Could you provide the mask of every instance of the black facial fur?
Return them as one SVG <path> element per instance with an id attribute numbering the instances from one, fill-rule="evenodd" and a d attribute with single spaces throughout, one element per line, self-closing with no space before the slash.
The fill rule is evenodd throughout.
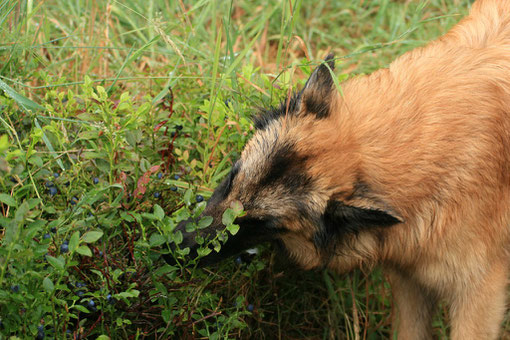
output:
<path id="1" fill-rule="evenodd" d="M 259 115 L 254 118 L 254 124 L 257 130 L 261 130 L 265 129 L 271 121 L 276 120 L 287 115 L 299 113 L 301 105 L 303 105 L 306 113 L 315 115 L 316 119 L 321 119 L 325 118 L 330 114 L 331 96 L 334 89 L 334 82 L 331 73 L 329 69 L 334 70 L 334 54 L 329 54 L 326 58 L 324 63 L 317 67 L 311 75 L 302 91 L 294 94 L 288 99 L 284 101 L 277 107 L 272 107 L 268 110 L 263 110 Z"/>
<path id="2" fill-rule="evenodd" d="M 315 233 L 314 241 L 318 249 L 324 249 L 329 247 L 337 241 L 342 240 L 345 235 L 356 235 L 360 232 L 366 230 L 376 227 L 387 227 L 401 222 L 400 220 L 386 212 L 380 210 L 355 207 L 346 205 L 339 201 L 335 200 L 329 200 L 320 224 L 320 229 Z"/>
<path id="3" fill-rule="evenodd" d="M 299 109 L 299 105 L 301 100 L 301 92 L 295 93 L 289 99 L 284 101 L 277 107 L 271 107 L 267 109 L 262 110 L 254 119 L 254 125 L 257 130 L 262 130 L 266 128 L 271 122 L 287 115 L 291 115 L 296 113 Z"/>
<path id="4" fill-rule="evenodd" d="M 233 166 L 231 170 L 227 176 L 217 188 L 214 192 L 208 203 L 210 204 L 214 204 L 216 202 L 220 201 L 228 196 L 232 188 L 232 183 L 234 179 L 238 173 L 241 165 L 240 164 L 240 160 L 233 165 Z"/>

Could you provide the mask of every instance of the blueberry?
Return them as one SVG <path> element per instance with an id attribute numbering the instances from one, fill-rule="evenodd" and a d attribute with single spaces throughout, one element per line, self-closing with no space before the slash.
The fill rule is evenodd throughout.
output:
<path id="1" fill-rule="evenodd" d="M 175 192 L 176 190 L 177 192 L 177 187 L 173 186 L 170 188 L 170 190 Z"/>
<path id="2" fill-rule="evenodd" d="M 10 180 L 12 183 L 17 183 L 17 181 L 15 177 L 13 175 L 12 177 L 11 175 Z"/>
<path id="3" fill-rule="evenodd" d="M 155 198 L 158 198 L 162 195 L 161 194 L 160 192 L 156 192 L 153 194 Z"/>
<path id="4" fill-rule="evenodd" d="M 84 292 L 80 290 L 78 291 L 77 291 L 76 295 L 81 298 L 82 296 L 83 298 Z"/>
<path id="5" fill-rule="evenodd" d="M 202 202 L 204 199 L 205 198 L 201 195 L 197 195 L 196 197 L 196 201 L 198 202 Z"/>
<path id="6" fill-rule="evenodd" d="M 179 131 L 183 129 L 183 126 L 181 125 L 177 125 L 176 127 L 176 131 L 177 130 Z"/>
<path id="7" fill-rule="evenodd" d="M 93 179 L 93 183 L 96 184 L 100 183 L 99 182 L 99 178 L 95 177 Z"/>
<path id="8" fill-rule="evenodd" d="M 101 251 L 99 251 L 99 255 L 98 253 L 99 257 L 103 258 L 101 257 L 103 257 L 103 252 Z"/>
<path id="9" fill-rule="evenodd" d="M 180 178 L 181 177 L 177 174 L 175 174 L 174 177 L 175 180 L 179 180 Z"/>
<path id="10" fill-rule="evenodd" d="M 69 187 L 70 183 L 68 180 L 65 184 L 66 187 Z"/>
<path id="11" fill-rule="evenodd" d="M 163 175 L 164 174 L 160 172 L 160 173 L 157 174 L 157 178 L 160 179 L 162 179 Z"/>
<path id="12" fill-rule="evenodd" d="M 19 291 L 19 285 L 13 285 L 12 287 L 11 285 L 11 289 L 14 293 L 18 293 Z"/>
<path id="13" fill-rule="evenodd" d="M 58 192 L 57 188 L 55 187 L 51 187 L 50 186 L 49 191 L 50 196 L 53 196 L 57 194 Z"/>
<path id="14" fill-rule="evenodd" d="M 54 183 L 50 181 L 47 181 L 45 184 L 46 187 L 49 188 L 54 187 Z"/>
<path id="15" fill-rule="evenodd" d="M 53 227 L 49 230 L 53 233 L 56 233 L 56 227 Z"/>
<path id="16" fill-rule="evenodd" d="M 92 212 L 88 212 L 87 216 L 88 214 L 88 217 L 93 217 L 93 213 Z"/>
<path id="17" fill-rule="evenodd" d="M 40 332 L 44 332 L 44 325 L 40 324 L 42 325 L 39 325 L 37 328 L 39 333 Z"/>
<path id="18" fill-rule="evenodd" d="M 239 256 L 235 259 L 235 263 L 238 265 L 241 265 L 243 262 L 241 257 Z"/>
<path id="19" fill-rule="evenodd" d="M 80 288 L 85 287 L 86 287 L 86 284 L 82 282 L 78 282 L 77 284 L 76 282 L 76 287 Z"/>
<path id="20" fill-rule="evenodd" d="M 68 244 L 62 244 L 60 248 L 61 252 L 63 253 L 67 253 L 69 251 Z"/>
<path id="21" fill-rule="evenodd" d="M 230 99 L 226 99 L 224 102 L 225 106 L 230 107 L 231 100 Z"/>
<path id="22" fill-rule="evenodd" d="M 75 196 L 74 196 L 71 198 L 71 202 L 70 200 L 71 205 L 75 205 L 78 201 L 78 198 Z"/>
<path id="23" fill-rule="evenodd" d="M 68 245 L 69 243 L 69 241 L 68 240 L 64 240 L 63 243 L 64 244 Z"/>
<path id="24" fill-rule="evenodd" d="M 38 331 L 36 338 L 38 340 L 40 340 L 44 339 L 45 335 L 44 331 Z"/>
<path id="25" fill-rule="evenodd" d="M 107 302 L 111 304 L 113 304 L 114 301 L 112 295 L 110 294 L 109 293 L 106 297 Z"/>
<path id="26" fill-rule="evenodd" d="M 53 173 L 54 178 L 58 178 L 60 175 L 59 174 L 55 172 L 54 175 Z"/>
<path id="27" fill-rule="evenodd" d="M 249 304 L 247 307 L 247 309 L 249 312 L 253 312 L 254 308 L 253 304 Z"/>
<path id="28" fill-rule="evenodd" d="M 95 306 L 95 302 L 93 300 L 89 300 L 88 305 L 88 306 L 93 307 Z"/>
<path id="29" fill-rule="evenodd" d="M 174 136 L 175 138 L 176 132 L 176 131 L 172 131 L 171 134 L 172 139 Z"/>
<path id="30" fill-rule="evenodd" d="M 52 236 L 48 233 L 46 233 L 45 235 L 44 233 L 43 239 L 50 239 L 51 237 Z"/>

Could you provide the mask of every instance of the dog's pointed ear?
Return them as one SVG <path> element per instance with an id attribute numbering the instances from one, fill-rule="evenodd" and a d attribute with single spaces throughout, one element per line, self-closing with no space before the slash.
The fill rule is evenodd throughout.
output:
<path id="1" fill-rule="evenodd" d="M 390 209 L 381 209 L 378 207 L 363 207 L 347 205 L 340 201 L 334 199 L 330 199 L 322 216 L 321 227 L 315 237 L 316 245 L 320 248 L 324 248 L 328 246 L 335 240 L 341 239 L 348 235 L 356 235 L 363 231 L 369 230 L 373 228 L 380 228 L 387 227 L 404 222 L 403 218 L 398 214 Z"/>
<path id="2" fill-rule="evenodd" d="M 335 87 L 332 75 L 335 65 L 334 54 L 330 53 L 326 57 L 324 62 L 315 69 L 307 81 L 302 91 L 301 98 L 302 108 L 305 113 L 314 115 L 319 119 L 327 117 L 330 113 L 331 98 Z"/>

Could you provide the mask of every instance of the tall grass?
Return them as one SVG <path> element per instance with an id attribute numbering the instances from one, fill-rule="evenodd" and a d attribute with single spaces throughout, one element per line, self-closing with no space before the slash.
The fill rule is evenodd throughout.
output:
<path id="1" fill-rule="evenodd" d="M 175 186 L 179 190 L 177 195 L 167 197 L 167 215 L 191 197 L 183 197 L 189 188 L 207 198 L 238 155 L 250 133 L 250 117 L 255 108 L 276 104 L 293 87 L 302 86 L 313 65 L 331 51 L 337 55 L 337 71 L 344 75 L 368 73 L 385 66 L 397 56 L 441 35 L 468 11 L 470 0 L 393 1 L 385 0 L 360 1 L 230 1 L 208 0 L 191 1 L 139 0 L 52 0 L 44 1 L 0 0 L 0 87 L 4 94 L 0 135 L 7 134 L 12 142 L 38 129 L 47 133 L 33 146 L 18 142 L 19 149 L 25 152 L 32 146 L 46 163 L 27 166 L 28 186 L 24 187 L 23 197 L 43 197 L 38 206 L 58 206 L 44 194 L 44 180 L 38 173 L 77 169 L 72 186 L 88 182 L 86 167 L 77 168 L 76 149 L 86 153 L 97 168 L 107 166 L 93 158 L 103 151 L 83 142 L 82 138 L 90 123 L 81 118 L 84 112 L 64 113 L 77 93 L 87 109 L 95 108 L 104 114 L 104 122 L 113 119 L 115 102 L 128 90 L 132 103 L 145 103 L 152 108 L 140 114 L 139 126 L 148 140 L 115 144 L 115 123 L 111 125 L 112 145 L 134 146 L 132 152 L 139 164 L 153 165 L 157 156 L 165 152 L 161 143 L 171 137 L 154 128 L 166 118 L 173 125 L 183 125 L 183 138 L 173 138 L 171 151 L 175 161 L 164 180 L 152 188 L 165 190 Z M 244 322 L 248 327 L 234 326 L 222 333 L 221 338 L 232 337 L 268 339 L 377 339 L 390 337 L 391 293 L 383 274 L 378 270 L 370 274 L 358 271 L 349 276 L 341 276 L 325 271 L 303 272 L 274 255 L 267 244 L 257 260 L 244 259 L 242 267 L 230 264 L 203 272 L 203 284 L 190 277 L 190 285 L 196 287 L 190 301 L 195 306 L 202 305 L 210 292 L 220 296 L 218 307 L 229 309 L 240 295 L 243 303 L 255 305 L 253 312 L 232 312 L 232 318 Z M 160 299 L 149 304 L 130 320 L 134 325 L 109 336 L 163 338 L 169 334 L 169 324 L 162 321 L 161 311 L 172 310 L 170 300 L 162 301 L 162 287 L 156 286 Z M 197 307 L 198 316 L 193 321 L 180 323 L 178 334 L 191 338 L 205 338 L 223 328 L 209 321 L 223 312 L 210 307 L 209 314 Z M 110 171 L 107 179 L 109 196 L 104 205 L 114 204 L 118 196 L 117 173 Z M 48 110 L 24 117 L 17 110 L 23 105 L 40 105 Z M 104 105 L 100 109 L 88 100 L 98 93 L 98 84 L 105 92 Z M 434 323 L 437 336 L 444 338 L 448 332 L 439 314 Z M 151 229 L 137 225 L 136 237 L 148 242 Z M 105 150 L 110 169 L 116 167 L 115 149 Z M 98 329 L 90 322 L 74 333 L 83 335 Z M 144 172 L 136 168 L 122 170 L 137 180 Z M 163 261 L 157 261 L 144 268 L 154 271 L 164 268 Z M 11 217 L 5 197 L 1 202 L 3 218 Z M 146 199 L 144 209 L 152 212 L 156 200 Z M 142 320 L 153 322 L 155 328 L 145 328 L 136 323 Z M 127 138 L 129 142 L 140 136 L 134 127 Z M 128 256 L 128 250 L 123 248 L 116 256 Z M 154 148 L 146 158 L 143 148 Z M 68 141 L 54 138 L 52 134 L 65 136 Z M 33 329 L 18 334 L 35 334 Z M 101 329 L 108 334 L 108 324 Z M 164 113 L 156 110 L 162 104 Z M 26 111 L 38 111 L 35 106 Z"/>

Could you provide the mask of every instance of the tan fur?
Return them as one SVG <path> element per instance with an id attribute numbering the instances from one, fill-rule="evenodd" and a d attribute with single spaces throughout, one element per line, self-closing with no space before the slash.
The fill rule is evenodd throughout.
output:
<path id="1" fill-rule="evenodd" d="M 382 69 L 369 76 L 359 77 L 342 84 L 343 97 L 337 93 L 331 115 L 324 119 L 289 117 L 279 133 L 297 142 L 299 152 L 311 156 L 308 165 L 308 173 L 319 180 L 320 186 L 310 203 L 323 208 L 331 195 L 335 194 L 348 203 L 360 207 L 370 206 L 381 210 L 392 209 L 405 222 L 384 230 L 382 239 L 369 231 L 352 241 L 353 249 L 337 256 L 330 263 L 331 268 L 341 271 L 363 264 L 381 263 L 389 274 L 398 311 L 395 320 L 395 329 L 400 339 L 425 339 L 431 337 L 430 323 L 436 300 L 443 299 L 449 305 L 451 324 L 451 338 L 459 340 L 497 338 L 505 307 L 509 259 L 510 209 L 510 0 L 485 0 L 474 2 L 470 15 L 444 36 L 428 45 L 405 54 L 393 62 L 388 69 Z M 300 235 L 295 232 L 282 238 L 293 256 L 307 268 L 320 264 L 309 235 Z M 360 180 L 372 189 L 369 195 L 356 195 L 356 184 Z"/>

